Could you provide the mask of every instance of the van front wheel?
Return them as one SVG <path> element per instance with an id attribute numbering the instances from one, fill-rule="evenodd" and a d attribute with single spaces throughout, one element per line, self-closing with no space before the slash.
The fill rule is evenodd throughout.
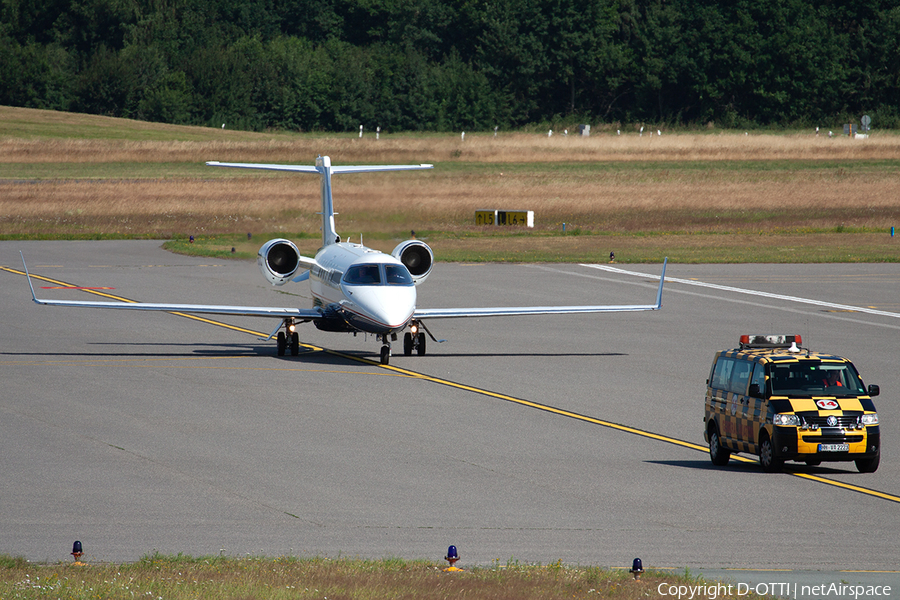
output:
<path id="1" fill-rule="evenodd" d="M 709 450 L 711 462 L 717 466 L 725 466 L 729 461 L 731 452 L 723 448 L 720 443 L 720 439 L 716 428 L 712 427 L 709 432 L 708 436 L 709 442 Z"/>
<path id="2" fill-rule="evenodd" d="M 764 434 L 760 440 L 759 453 L 760 464 L 765 472 L 771 473 L 780 472 L 784 464 L 784 460 L 775 458 L 775 450 L 769 437 Z"/>
<path id="3" fill-rule="evenodd" d="M 880 454 L 870 459 L 857 459 L 855 462 L 857 468 L 859 472 L 864 473 L 872 473 L 876 471 L 880 463 Z"/>

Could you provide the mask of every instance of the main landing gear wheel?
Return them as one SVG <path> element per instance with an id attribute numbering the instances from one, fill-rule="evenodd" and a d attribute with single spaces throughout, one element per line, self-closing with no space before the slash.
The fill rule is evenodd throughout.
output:
<path id="1" fill-rule="evenodd" d="M 413 347 L 413 340 L 412 335 L 409 331 L 404 334 L 404 355 L 409 357 L 412 353 Z"/>
<path id="2" fill-rule="evenodd" d="M 424 356 L 426 353 L 426 338 L 424 332 L 419 332 L 417 338 L 418 336 L 417 352 L 419 356 Z"/>
<path id="3" fill-rule="evenodd" d="M 299 335 L 296 331 L 291 333 L 291 337 L 290 350 L 292 356 L 299 356 Z"/>
<path id="4" fill-rule="evenodd" d="M 424 356 L 426 353 L 426 338 L 425 333 L 420 331 L 416 335 L 409 331 L 408 330 L 404 335 L 404 355 L 408 356 L 412 355 L 414 349 L 419 356 Z"/>
<path id="5" fill-rule="evenodd" d="M 292 356 L 299 356 L 299 334 L 295 329 L 294 323 L 293 319 L 285 319 L 283 323 L 284 331 L 278 331 L 276 339 L 277 345 L 277 355 L 280 357 L 285 355 L 289 346 L 290 352 Z"/>

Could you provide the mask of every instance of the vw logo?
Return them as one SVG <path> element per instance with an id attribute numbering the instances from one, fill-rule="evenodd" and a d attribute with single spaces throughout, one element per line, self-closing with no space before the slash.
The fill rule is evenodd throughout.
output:
<path id="1" fill-rule="evenodd" d="M 828 416 L 826 421 L 828 425 L 828 426 L 833 427 L 837 426 L 838 420 L 835 416 L 831 415 L 832 416 Z"/>

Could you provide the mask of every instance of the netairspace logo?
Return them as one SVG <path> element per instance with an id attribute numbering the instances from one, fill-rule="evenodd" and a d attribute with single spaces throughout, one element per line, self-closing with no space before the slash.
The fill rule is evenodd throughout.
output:
<path id="1" fill-rule="evenodd" d="M 854 585 L 839 583 L 812 585 L 800 585 L 796 583 L 778 582 L 752 584 L 742 583 L 733 584 L 691 585 L 661 583 L 657 589 L 658 594 L 678 600 L 692 600 L 697 599 L 714 600 L 725 597 L 746 596 L 752 593 L 763 596 L 778 596 L 796 599 L 800 597 L 814 596 L 822 598 L 851 599 L 856 600 L 891 596 L 892 586 L 864 585 Z"/>

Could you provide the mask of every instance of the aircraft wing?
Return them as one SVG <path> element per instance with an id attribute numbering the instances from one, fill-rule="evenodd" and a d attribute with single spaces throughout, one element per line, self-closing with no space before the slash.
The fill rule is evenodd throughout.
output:
<path id="1" fill-rule="evenodd" d="M 593 313 L 612 312 L 644 311 L 659 310 L 662 304 L 662 295 L 667 261 L 667 257 L 664 262 L 655 304 L 641 305 L 595 305 L 561 306 L 505 307 L 463 308 L 449 308 L 415 309 L 414 319 L 441 318 L 463 318 L 505 316 Z"/>
<path id="2" fill-rule="evenodd" d="M 165 303 L 128 302 L 105 302 L 46 300 L 32 297 L 37 304 L 55 306 L 155 311 L 218 315 L 271 317 L 286 318 L 291 317 L 303 320 L 312 320 L 325 317 L 322 313 L 315 309 L 254 307 Z"/>
<path id="3" fill-rule="evenodd" d="M 323 313 L 318 309 L 284 308 L 257 307 L 218 305 L 208 305 L 165 303 L 125 302 L 62 300 L 37 299 L 28 269 L 23 256 L 23 264 L 31 291 L 33 300 L 36 304 L 55 306 L 152 311 L 177 312 L 218 315 L 293 318 L 308 320 L 313 320 L 323 318 Z"/>

